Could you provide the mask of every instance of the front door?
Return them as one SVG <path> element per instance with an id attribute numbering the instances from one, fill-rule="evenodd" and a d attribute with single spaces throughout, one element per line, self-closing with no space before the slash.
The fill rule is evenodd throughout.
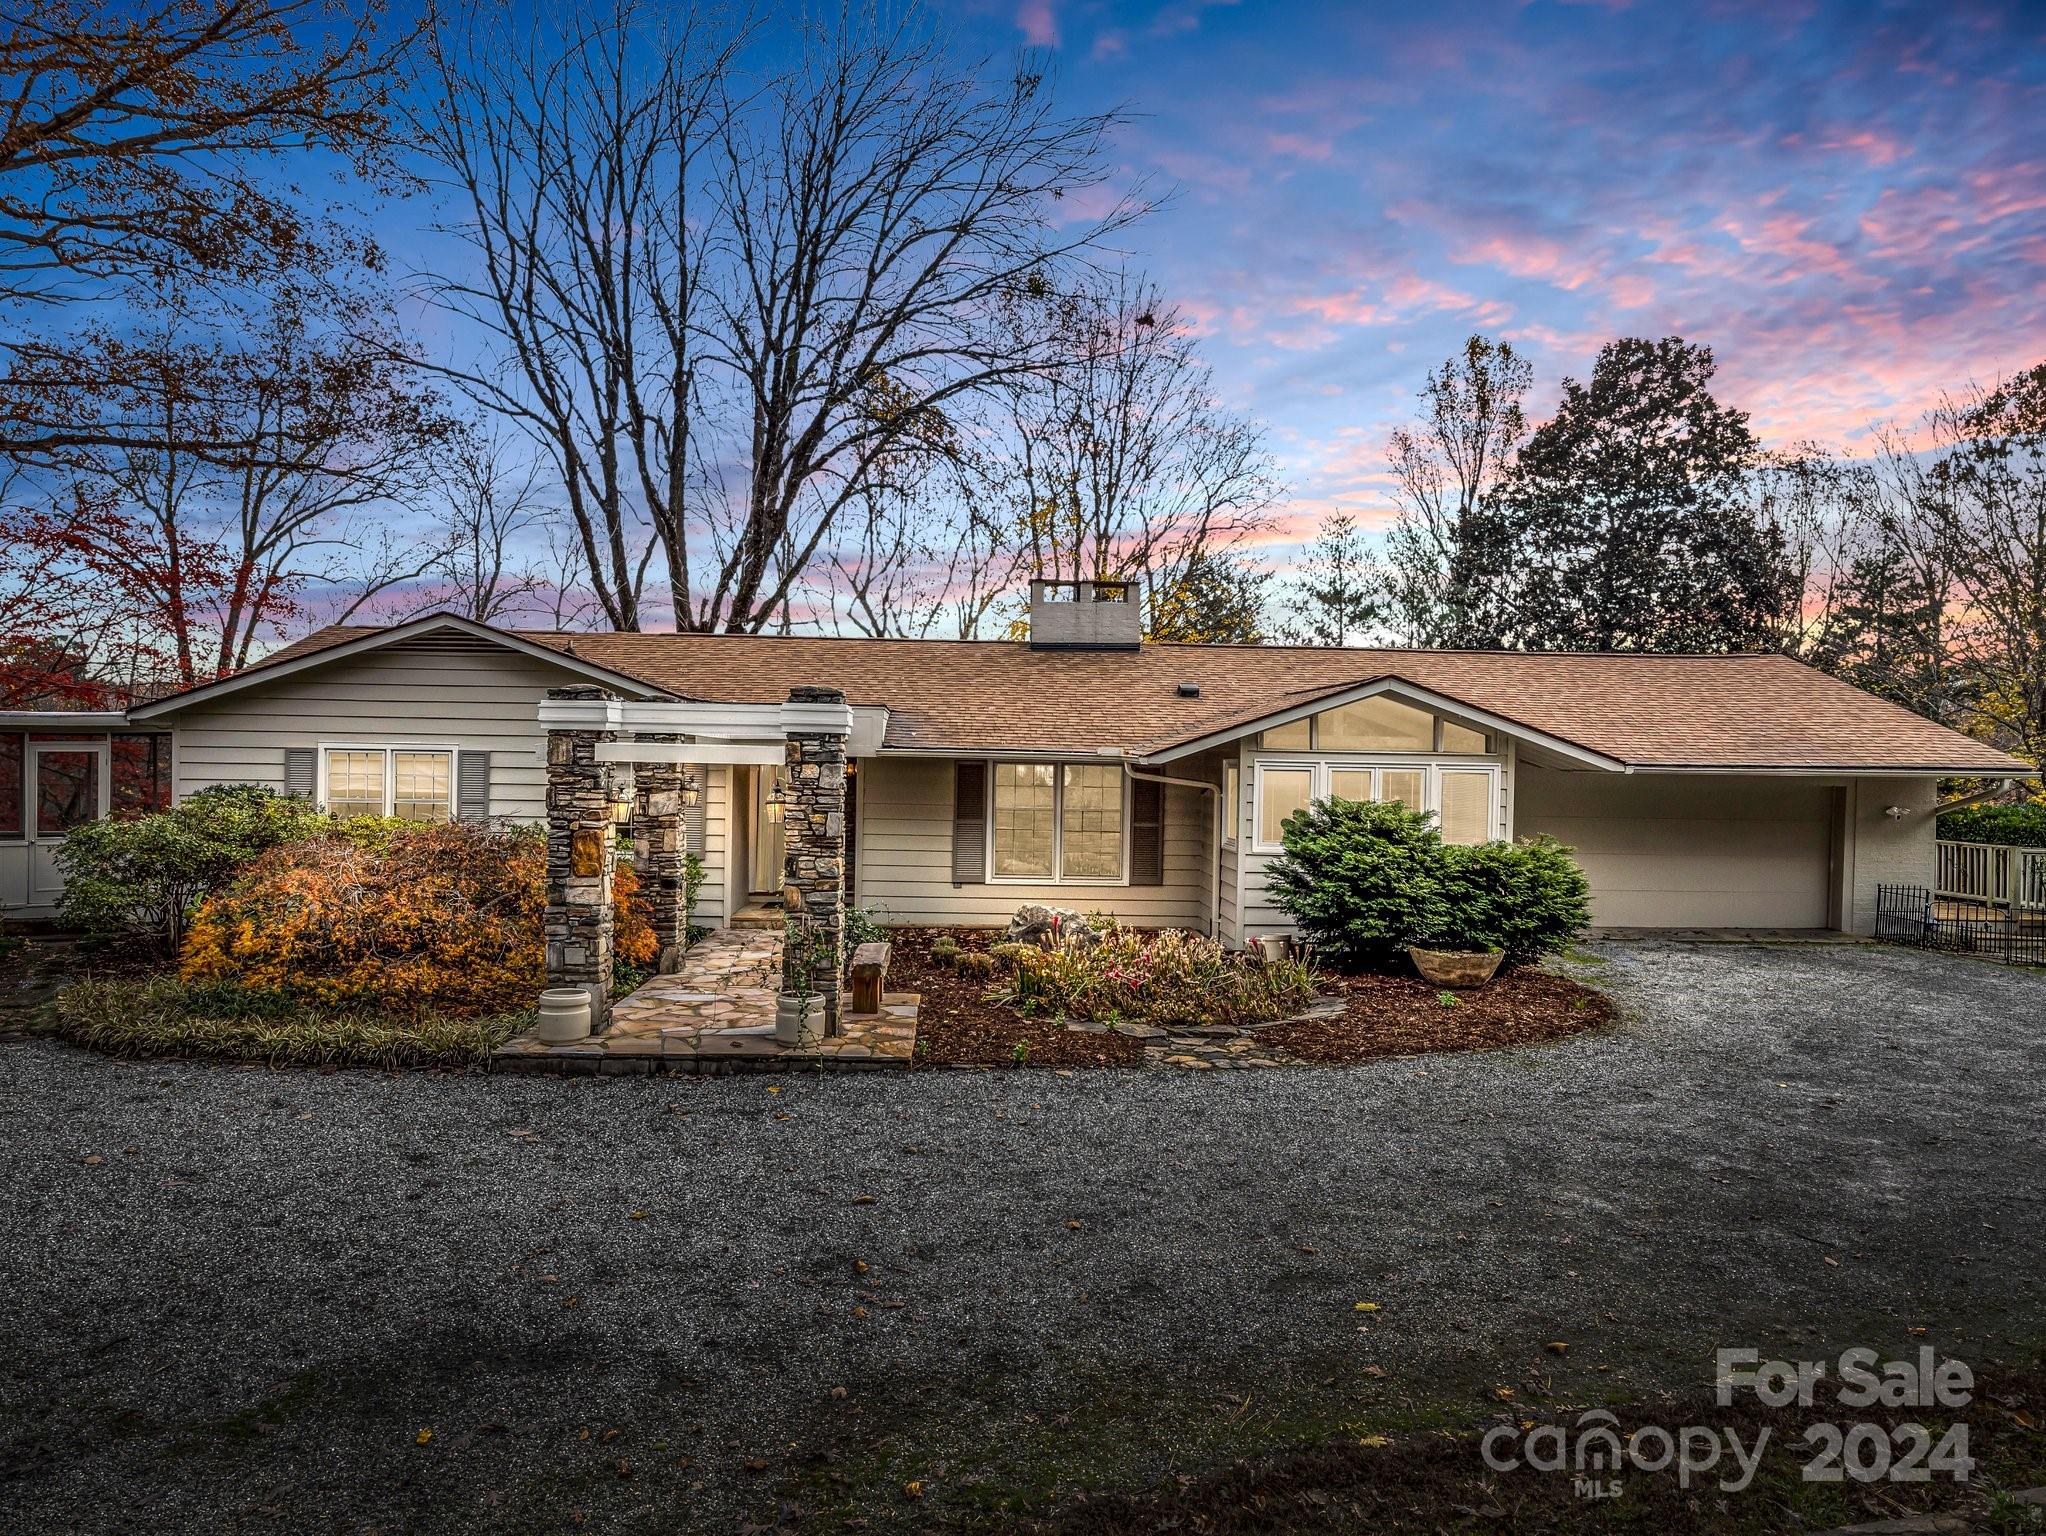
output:
<path id="1" fill-rule="evenodd" d="M 750 845 L 751 851 L 750 892 L 756 894 L 773 894 L 778 900 L 784 884 L 784 807 L 781 786 L 783 769 L 769 766 L 755 767 L 752 777 L 754 788 L 752 808 Z"/>
<path id="2" fill-rule="evenodd" d="M 104 743 L 31 743 L 28 747 L 27 771 L 32 789 L 28 830 L 29 854 L 29 903 L 34 906 L 53 904 L 63 890 L 63 880 L 53 855 L 72 828 L 106 815 L 108 800 L 108 748 Z"/>

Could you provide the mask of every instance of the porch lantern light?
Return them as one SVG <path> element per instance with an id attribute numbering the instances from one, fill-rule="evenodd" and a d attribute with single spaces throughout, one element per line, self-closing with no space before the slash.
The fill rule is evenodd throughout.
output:
<path id="1" fill-rule="evenodd" d="M 632 803 L 632 782 L 622 775 L 613 778 L 611 789 L 611 815 L 614 823 L 624 824 L 630 821 Z"/>

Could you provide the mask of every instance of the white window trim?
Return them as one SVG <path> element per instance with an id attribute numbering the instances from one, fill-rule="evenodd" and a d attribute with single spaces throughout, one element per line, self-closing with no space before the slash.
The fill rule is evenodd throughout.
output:
<path id="1" fill-rule="evenodd" d="M 1311 801 L 1329 798 L 1332 772 L 1346 770 L 1426 771 L 1426 807 L 1440 820 L 1442 771 L 1482 772 L 1488 774 L 1488 841 L 1504 837 L 1501 798 L 1503 763 L 1489 756 L 1426 756 L 1410 753 L 1386 753 L 1363 756 L 1308 757 L 1296 755 L 1259 756 L 1254 766 L 1250 832 L 1252 851 L 1259 854 L 1282 854 L 1284 844 L 1262 840 L 1262 809 L 1265 802 L 1264 776 L 1271 769 L 1311 770 L 1312 776 Z"/>
<path id="2" fill-rule="evenodd" d="M 1224 763 L 1223 783 L 1219 788 L 1219 794 L 1226 808 L 1222 838 L 1222 848 L 1233 850 L 1238 847 L 1240 822 L 1242 814 L 1241 801 L 1244 778 L 1243 767 L 1240 758 Z M 1234 770 L 1235 793 L 1229 793 L 1230 770 Z"/>
<path id="3" fill-rule="evenodd" d="M 1122 774 L 1122 816 L 1120 832 L 1120 872 L 1114 877 L 1064 877 L 1063 872 L 1063 818 L 1064 768 L 1076 766 L 1105 766 L 1101 759 L 1037 759 L 1000 759 L 1000 766 L 1048 766 L 1054 768 L 1053 825 L 1053 874 L 1047 876 L 1025 875 L 1000 875 L 995 873 L 995 835 L 996 831 L 994 761 L 985 762 L 985 866 L 988 883 L 1024 886 L 1081 886 L 1108 887 L 1128 886 L 1130 869 L 1132 792 L 1129 774 Z"/>
<path id="4" fill-rule="evenodd" d="M 395 752 L 440 752 L 448 755 L 450 765 L 448 807 L 448 821 L 455 821 L 459 794 L 460 748 L 452 744 L 436 742 L 346 741 L 323 742 L 316 746 L 316 785 L 315 804 L 323 811 L 328 810 L 328 754 L 334 751 L 381 752 L 384 756 L 382 816 L 391 817 L 395 790 Z"/>
<path id="5" fill-rule="evenodd" d="M 104 820 L 111 812 L 111 737 L 103 735 L 95 740 L 74 738 L 47 740 L 24 740 L 21 795 L 22 833 L 4 840 L 10 846 L 62 843 L 67 833 L 40 833 L 36 825 L 38 758 L 41 751 L 96 754 L 98 760 L 95 820 Z"/>

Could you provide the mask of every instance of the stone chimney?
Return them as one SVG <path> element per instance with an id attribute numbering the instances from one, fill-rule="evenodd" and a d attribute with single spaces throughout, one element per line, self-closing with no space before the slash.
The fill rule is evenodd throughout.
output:
<path id="1" fill-rule="evenodd" d="M 1029 625 L 1032 650 L 1135 650 L 1140 647 L 1142 622 L 1141 590 L 1136 581 L 1033 579 L 1030 586 Z"/>

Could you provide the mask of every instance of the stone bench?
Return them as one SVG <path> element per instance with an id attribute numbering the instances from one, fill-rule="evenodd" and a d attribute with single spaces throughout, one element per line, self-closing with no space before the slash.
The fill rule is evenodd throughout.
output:
<path id="1" fill-rule="evenodd" d="M 883 985 L 892 946 L 887 942 L 867 942 L 856 947 L 848 969 L 850 985 L 849 1011 L 853 1014 L 878 1014 L 882 1009 Z"/>

